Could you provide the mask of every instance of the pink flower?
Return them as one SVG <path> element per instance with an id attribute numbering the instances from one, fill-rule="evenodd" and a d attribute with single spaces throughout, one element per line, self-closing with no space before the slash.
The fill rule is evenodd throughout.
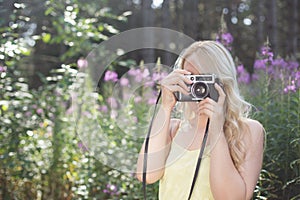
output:
<path id="1" fill-rule="evenodd" d="M 150 105 L 152 105 L 156 103 L 156 98 L 155 97 L 153 98 L 148 99 L 148 102 L 146 102 Z"/>
<path id="2" fill-rule="evenodd" d="M 86 59 L 82 58 L 80 58 L 77 62 L 77 66 L 79 69 L 83 69 L 88 67 L 88 61 Z"/>
<path id="3" fill-rule="evenodd" d="M 29 111 L 27 111 L 25 114 L 26 117 L 29 117 L 33 114 Z"/>
<path id="4" fill-rule="evenodd" d="M 106 71 L 104 79 L 104 81 L 108 81 L 117 82 L 118 80 L 118 74 L 116 72 L 108 70 L 109 71 Z"/>
<path id="5" fill-rule="evenodd" d="M 144 69 L 142 74 L 143 78 L 147 78 L 150 74 L 150 73 L 148 69 Z"/>
<path id="6" fill-rule="evenodd" d="M 231 44 L 233 41 L 233 36 L 229 33 L 224 33 L 221 35 L 223 42 L 224 40 L 225 44 Z"/>
<path id="7" fill-rule="evenodd" d="M 239 83 L 242 83 L 249 84 L 251 80 L 249 79 L 251 79 L 250 75 L 245 69 L 243 65 L 239 65 L 237 68 L 238 80 Z"/>
<path id="8" fill-rule="evenodd" d="M 127 78 L 123 77 L 120 79 L 120 85 L 123 86 L 128 86 L 129 84 L 129 80 Z"/>
<path id="9" fill-rule="evenodd" d="M 105 105 L 103 105 L 99 107 L 99 111 L 105 113 L 109 112 L 108 111 L 108 107 Z"/>
<path id="10" fill-rule="evenodd" d="M 141 72 L 140 69 L 130 69 L 128 72 L 129 75 L 131 76 L 135 76 L 140 75 Z"/>
<path id="11" fill-rule="evenodd" d="M 134 102 L 137 103 L 141 102 L 142 101 L 142 97 L 140 96 L 138 96 L 134 98 Z"/>
<path id="12" fill-rule="evenodd" d="M 292 92 L 296 92 L 297 88 L 294 80 L 290 82 L 292 83 L 291 84 L 286 86 L 286 88 L 284 88 L 284 92 L 287 93 L 291 91 Z"/>
<path id="13" fill-rule="evenodd" d="M 2 66 L 0 66 L 0 72 L 5 72 L 7 70 L 6 67 Z"/>
<path id="14" fill-rule="evenodd" d="M 133 77 L 134 77 L 135 82 L 139 83 L 142 82 L 143 78 L 147 77 L 149 75 L 149 71 L 147 70 L 141 71 L 141 69 L 130 69 L 128 72 L 129 75 Z"/>
<path id="15" fill-rule="evenodd" d="M 266 67 L 266 62 L 263 60 L 255 60 L 254 67 L 256 69 L 265 69 Z"/>
<path id="16" fill-rule="evenodd" d="M 155 82 L 151 80 L 150 80 L 146 82 L 145 82 L 144 86 L 149 87 L 153 87 L 155 84 Z"/>
<path id="17" fill-rule="evenodd" d="M 78 148 L 84 152 L 88 151 L 88 149 L 84 144 L 84 143 L 80 141 L 79 143 L 78 141 Z"/>
<path id="18" fill-rule="evenodd" d="M 118 103 L 116 99 L 112 97 L 109 97 L 107 100 L 107 102 L 110 106 L 112 108 L 117 108 L 118 107 Z"/>
<path id="19" fill-rule="evenodd" d="M 42 114 L 43 113 L 43 109 L 39 108 L 36 110 L 37 114 Z"/>

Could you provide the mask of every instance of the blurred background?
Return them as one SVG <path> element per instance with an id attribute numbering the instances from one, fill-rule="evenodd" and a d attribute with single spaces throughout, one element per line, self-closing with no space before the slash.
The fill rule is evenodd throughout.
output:
<path id="1" fill-rule="evenodd" d="M 37 0 L 25 1 L 1 0 L 1 21 L 2 33 L 1 44 L 8 40 L 12 43 L 15 39 L 22 40 L 24 46 L 30 55 L 24 59 L 25 70 L 30 77 L 34 76 L 30 81 L 32 87 L 37 87 L 40 83 L 39 78 L 35 76 L 36 72 L 47 73 L 50 69 L 58 67 L 64 61 L 71 62 L 81 56 L 85 57 L 90 50 L 98 43 L 115 34 L 129 29 L 148 26 L 163 27 L 182 32 L 196 40 L 210 39 L 215 38 L 217 33 L 221 30 L 221 18 L 223 14 L 228 30 L 234 38 L 233 45 L 235 54 L 245 65 L 251 73 L 257 51 L 268 39 L 274 54 L 299 60 L 299 33 L 300 29 L 299 10 L 300 5 L 297 0 L 278 1 L 272 0 L 268 1 L 264 0 L 218 0 L 214 1 L 198 0 L 155 0 L 151 1 L 135 0 L 113 0 L 107 1 L 92 0 L 82 1 L 78 0 L 66 1 L 41 1 Z M 161 57 L 162 62 L 168 65 L 173 64 L 174 56 L 152 50 L 144 52 L 135 52 L 129 56 L 137 61 L 154 62 L 158 56 Z"/>
<path id="2" fill-rule="evenodd" d="M 223 43 L 231 52 L 235 60 L 242 92 L 246 99 L 257 107 L 251 115 L 266 127 L 267 138 L 263 170 L 256 188 L 253 199 L 299 199 L 300 169 L 300 74 L 299 70 L 300 48 L 300 5 L 299 0 L 123 0 L 0 0 L 0 145 L 0 199 L 142 199 L 141 184 L 137 182 L 132 174 L 123 173 L 102 163 L 91 153 L 76 131 L 76 119 L 71 116 L 74 111 L 71 105 L 70 88 L 74 89 L 75 77 L 88 67 L 86 56 L 102 42 L 117 34 L 130 29 L 142 27 L 163 27 L 181 32 L 196 40 L 212 39 Z M 145 116 L 153 102 L 149 100 L 157 91 L 156 83 L 168 73 L 162 70 L 161 65 L 172 66 L 177 56 L 169 52 L 153 49 L 143 49 L 127 53 L 111 64 L 102 80 L 104 82 L 96 99 L 99 105 L 91 110 L 84 110 L 85 117 L 98 117 L 104 135 L 110 138 L 111 143 L 107 147 L 112 149 L 119 144 L 135 152 L 139 149 L 142 141 L 116 134 L 121 131 L 142 132 L 135 124 L 148 124 L 149 116 Z M 111 89 L 119 80 L 124 87 L 136 81 L 144 81 L 145 87 L 139 89 L 122 114 L 134 120 L 128 124 L 128 130 L 121 130 L 115 126 L 114 116 L 121 114 L 111 112 L 119 106 L 111 95 Z M 149 199 L 157 199 L 157 184 L 148 187 Z M 146 74 L 144 63 L 156 63 L 156 71 Z M 133 76 L 140 76 L 142 80 L 137 80 L 130 76 L 121 78 L 123 74 L 130 71 Z M 79 90 L 82 101 L 91 98 L 84 95 L 84 91 Z M 162 45 L 169 45 L 167 36 Z"/>

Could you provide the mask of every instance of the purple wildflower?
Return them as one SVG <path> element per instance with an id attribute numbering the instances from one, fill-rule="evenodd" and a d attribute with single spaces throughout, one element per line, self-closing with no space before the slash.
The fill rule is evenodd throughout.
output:
<path id="1" fill-rule="evenodd" d="M 36 110 L 37 114 L 41 115 L 43 113 L 43 109 L 39 108 Z"/>
<path id="2" fill-rule="evenodd" d="M 27 111 L 25 114 L 26 117 L 29 117 L 33 114 L 29 111 Z"/>
<path id="3" fill-rule="evenodd" d="M 217 39 L 215 40 L 223 45 L 230 51 L 232 50 L 232 46 L 231 46 L 233 42 L 234 38 L 233 37 L 231 34 L 232 33 L 227 32 L 223 32 L 223 33 L 218 34 L 216 38 Z"/>
<path id="4" fill-rule="evenodd" d="M 143 79 L 143 72 L 139 69 L 130 69 L 128 72 L 129 75 L 133 77 L 134 77 L 135 82 L 139 82 L 138 83 L 142 81 Z"/>
<path id="5" fill-rule="evenodd" d="M 268 46 L 264 46 L 262 47 L 260 52 L 263 57 L 266 61 L 267 62 L 272 62 L 273 60 L 274 55 L 270 47 Z"/>
<path id="6" fill-rule="evenodd" d="M 149 77 L 150 73 L 148 69 L 146 69 L 148 68 L 144 69 L 142 73 L 142 77 L 145 78 Z"/>
<path id="7" fill-rule="evenodd" d="M 161 72 L 163 73 L 153 73 L 152 78 L 152 79 L 154 82 L 162 80 L 162 79 L 168 75 L 166 72 Z"/>
<path id="8" fill-rule="evenodd" d="M 153 87 L 155 84 L 156 83 L 152 80 L 148 80 L 150 81 L 145 82 L 144 86 L 149 87 Z"/>
<path id="9" fill-rule="evenodd" d="M 127 78 L 123 77 L 120 79 L 120 85 L 123 86 L 128 86 L 129 84 L 129 80 Z"/>
<path id="10" fill-rule="evenodd" d="M 134 115 L 132 119 L 134 123 L 138 123 L 138 118 L 135 116 Z"/>
<path id="11" fill-rule="evenodd" d="M 297 70 L 299 67 L 299 63 L 296 61 L 290 61 L 286 64 L 288 65 L 288 69 L 292 71 L 295 70 Z"/>
<path id="12" fill-rule="evenodd" d="M 106 71 L 104 79 L 104 81 L 108 81 L 117 82 L 118 80 L 118 74 L 116 72 L 108 70 L 109 71 Z"/>
<path id="13" fill-rule="evenodd" d="M 88 67 L 88 61 L 86 59 L 82 58 L 80 58 L 77 62 L 77 66 L 79 69 L 83 69 Z"/>
<path id="14" fill-rule="evenodd" d="M 152 78 L 153 81 L 159 81 L 161 78 L 161 74 L 159 73 L 153 73 Z"/>
<path id="15" fill-rule="evenodd" d="M 156 102 L 156 98 L 154 97 L 150 98 L 149 98 L 147 103 L 150 105 L 154 105 Z"/>
<path id="16" fill-rule="evenodd" d="M 88 149 L 81 140 L 79 143 L 78 141 L 78 145 L 77 143 L 79 149 L 83 151 L 84 152 L 88 151 Z"/>
<path id="17" fill-rule="evenodd" d="M 107 102 L 110 106 L 112 108 L 117 108 L 118 107 L 118 103 L 116 99 L 112 97 L 109 97 L 107 100 Z"/>
<path id="18" fill-rule="evenodd" d="M 140 96 L 138 96 L 134 98 L 134 102 L 137 103 L 141 102 L 142 101 L 142 97 Z"/>
<path id="19" fill-rule="evenodd" d="M 0 73 L 3 72 L 5 72 L 6 71 L 6 67 L 2 66 L 0 66 Z"/>
<path id="20" fill-rule="evenodd" d="M 133 77 L 134 77 L 135 82 L 139 83 L 143 81 L 145 79 L 149 77 L 150 73 L 148 69 L 144 69 L 143 71 L 140 69 L 130 69 L 128 72 L 129 75 Z"/>
<path id="21" fill-rule="evenodd" d="M 238 82 L 241 83 L 249 84 L 250 82 L 250 77 L 251 79 L 250 75 L 245 69 L 243 65 L 239 65 L 237 68 L 238 78 Z"/>
<path id="22" fill-rule="evenodd" d="M 140 74 L 140 72 L 141 74 L 140 69 L 130 69 L 128 72 L 129 75 L 132 76 L 136 76 Z"/>
<path id="23" fill-rule="evenodd" d="M 92 118 L 92 114 L 88 111 L 84 111 L 83 113 L 82 111 L 82 115 L 87 118 Z"/>
<path id="24" fill-rule="evenodd" d="M 259 75 L 255 73 L 254 73 L 249 76 L 251 76 L 250 80 L 251 78 L 251 81 L 258 80 L 259 79 Z"/>
<path id="25" fill-rule="evenodd" d="M 221 35 L 222 39 L 225 43 L 226 44 L 231 44 L 233 41 L 233 36 L 228 32 L 226 33 L 224 33 Z"/>
<path id="26" fill-rule="evenodd" d="M 115 185 L 111 184 L 107 184 L 105 189 L 103 191 L 104 193 L 114 196 L 115 195 L 119 195 L 118 187 Z"/>
<path id="27" fill-rule="evenodd" d="M 109 190 L 108 189 L 104 189 L 103 192 L 107 194 L 109 194 Z"/>
<path id="28" fill-rule="evenodd" d="M 134 80 L 136 80 L 134 81 L 138 83 L 142 82 L 143 78 L 144 77 L 140 74 L 141 75 L 137 75 Z"/>
<path id="29" fill-rule="evenodd" d="M 97 109 L 101 112 L 106 113 L 108 112 L 108 107 L 105 105 L 99 106 L 99 109 Z"/>
<path id="30" fill-rule="evenodd" d="M 286 69 L 288 66 L 288 62 L 287 62 L 283 59 L 281 58 L 277 58 L 279 59 L 274 59 L 272 63 L 273 66 L 276 66 L 280 68 Z"/>
<path id="31" fill-rule="evenodd" d="M 292 82 L 291 80 L 291 84 L 286 86 L 286 88 L 284 88 L 284 92 L 286 93 L 291 92 L 296 92 L 297 88 L 295 84 L 295 83 L 294 79 Z"/>
<path id="32" fill-rule="evenodd" d="M 254 67 L 254 69 L 265 69 L 266 67 L 266 62 L 263 60 L 255 60 Z"/>

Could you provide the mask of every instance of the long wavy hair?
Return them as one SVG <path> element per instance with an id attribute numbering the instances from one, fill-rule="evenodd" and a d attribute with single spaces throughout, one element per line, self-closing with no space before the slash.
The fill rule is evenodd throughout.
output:
<path id="1" fill-rule="evenodd" d="M 215 41 L 198 41 L 190 45 L 179 57 L 175 65 L 179 68 L 183 68 L 185 62 L 189 62 L 189 57 L 193 55 L 193 65 L 201 72 L 216 74 L 223 86 L 226 96 L 224 104 L 225 108 L 225 121 L 223 129 L 226 139 L 228 143 L 232 159 L 237 169 L 240 170 L 241 164 L 244 161 L 246 149 L 243 140 L 244 134 L 249 132 L 245 122 L 246 118 L 247 118 L 252 106 L 244 100 L 240 93 L 237 81 L 237 77 L 236 68 L 231 55 L 223 45 Z"/>

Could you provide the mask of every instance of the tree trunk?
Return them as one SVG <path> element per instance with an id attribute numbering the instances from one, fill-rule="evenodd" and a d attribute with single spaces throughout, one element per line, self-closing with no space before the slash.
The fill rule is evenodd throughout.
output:
<path id="1" fill-rule="evenodd" d="M 199 3 L 198 0 L 185 0 L 183 6 L 183 26 L 184 30 L 183 30 L 186 34 L 194 39 L 198 39 L 198 34 L 199 28 L 198 30 L 199 22 L 199 16 L 198 7 Z"/>
<path id="2" fill-rule="evenodd" d="M 172 24 L 170 8 L 170 4 L 169 0 L 164 0 L 162 7 L 162 27 L 167 28 L 173 29 L 172 28 Z M 173 62 L 172 57 L 170 52 L 164 52 L 162 56 L 162 64 L 164 64 L 169 65 L 169 66 L 173 64 Z M 171 41 L 170 41 L 168 33 L 165 33 L 163 36 L 164 49 L 169 49 Z"/>
<path id="3" fill-rule="evenodd" d="M 268 16 L 269 30 L 270 31 L 269 34 L 270 39 L 271 47 L 273 51 L 275 56 L 278 54 L 278 46 L 281 46 L 279 45 L 278 34 L 278 28 L 277 15 L 278 15 L 277 11 L 277 7 L 276 0 L 272 0 L 268 1 L 269 5 L 267 7 L 271 8 L 269 10 Z"/>
<path id="4" fill-rule="evenodd" d="M 145 27 L 150 27 L 154 25 L 153 20 L 154 22 L 154 13 L 152 8 L 151 7 L 152 1 L 147 0 L 143 0 L 142 3 L 142 22 L 143 22 L 142 26 Z M 142 61 L 143 59 L 145 63 L 154 63 L 156 59 L 155 60 L 155 56 L 154 49 L 143 49 L 142 57 Z M 146 32 L 145 31 L 144 38 L 143 37 L 145 44 L 149 44 L 154 43 L 154 35 L 150 33 Z"/>
<path id="5" fill-rule="evenodd" d="M 292 20 L 290 24 L 292 26 L 291 29 L 292 34 L 291 39 L 292 44 L 291 53 L 294 56 L 296 56 L 297 52 L 299 34 L 298 33 L 298 24 L 299 20 L 298 10 L 299 5 L 298 0 L 292 0 L 292 9 L 293 7 L 292 14 Z"/>
<path id="6" fill-rule="evenodd" d="M 264 35 L 264 23 L 265 19 L 264 12 L 264 0 L 258 0 L 257 3 L 256 15 L 257 21 L 257 46 L 258 48 L 262 46 L 262 45 L 266 39 Z"/>
<path id="7" fill-rule="evenodd" d="M 182 4 L 180 0 L 174 0 L 175 11 L 174 26 L 177 31 L 182 31 L 183 29 L 182 15 L 183 15 L 182 7 L 181 3 Z"/>

